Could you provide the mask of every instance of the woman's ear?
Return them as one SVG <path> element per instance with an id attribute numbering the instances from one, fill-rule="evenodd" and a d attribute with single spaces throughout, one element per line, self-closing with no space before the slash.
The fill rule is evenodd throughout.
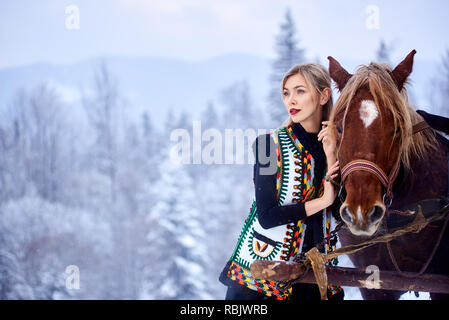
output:
<path id="1" fill-rule="evenodd" d="M 332 93 L 330 88 L 326 88 L 321 92 L 320 97 L 320 105 L 322 106 L 326 104 L 330 98 L 331 94 Z"/>

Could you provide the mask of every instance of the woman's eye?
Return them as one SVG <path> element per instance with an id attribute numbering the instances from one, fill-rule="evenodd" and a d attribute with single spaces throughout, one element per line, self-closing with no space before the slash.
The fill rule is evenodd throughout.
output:
<path id="1" fill-rule="evenodd" d="M 298 89 L 297 92 L 299 94 L 301 94 L 305 92 L 304 90 L 300 89 Z"/>
<path id="2" fill-rule="evenodd" d="M 284 91 L 283 94 L 284 97 L 287 97 L 288 96 L 288 92 Z"/>

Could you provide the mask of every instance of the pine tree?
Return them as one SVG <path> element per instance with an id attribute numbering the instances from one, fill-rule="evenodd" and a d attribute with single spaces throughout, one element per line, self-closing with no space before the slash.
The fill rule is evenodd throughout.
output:
<path id="1" fill-rule="evenodd" d="M 253 103 L 248 83 L 245 80 L 240 82 L 237 82 L 223 89 L 220 94 L 223 105 L 225 109 L 223 113 L 224 123 L 226 128 L 244 128 L 253 127 L 255 120 L 253 117 Z"/>
<path id="2" fill-rule="evenodd" d="M 211 128 L 217 128 L 221 127 L 222 123 L 219 123 L 219 116 L 216 110 L 214 103 L 211 101 L 209 101 L 206 108 L 201 115 L 201 119 L 202 127 L 206 129 Z"/>
<path id="3" fill-rule="evenodd" d="M 158 151 L 161 150 L 163 143 L 160 138 L 160 133 L 154 126 L 152 122 L 151 117 L 148 112 L 144 112 L 141 117 L 141 128 L 143 145 L 144 149 L 144 153 L 147 158 L 148 164 L 152 164 L 157 162 L 158 156 Z M 150 170 L 148 173 L 150 178 L 154 177 L 155 170 Z"/>
<path id="4" fill-rule="evenodd" d="M 141 297 L 155 299 L 205 299 L 209 298 L 204 277 L 207 255 L 204 225 L 201 224 L 200 216 L 203 210 L 198 206 L 197 196 L 194 191 L 194 183 L 186 167 L 180 164 L 173 163 L 167 154 L 160 166 L 161 177 L 154 185 L 154 190 L 157 190 L 158 200 L 148 213 L 147 220 L 149 227 L 147 239 L 148 247 L 146 253 L 151 256 L 151 265 L 147 266 L 146 277 Z"/>
<path id="5" fill-rule="evenodd" d="M 382 39 L 380 42 L 379 46 L 376 53 L 376 62 L 385 63 L 391 65 L 391 61 L 390 54 L 392 47 L 392 46 L 387 45 L 386 42 Z"/>
<path id="6" fill-rule="evenodd" d="M 280 31 L 276 38 L 276 49 L 277 57 L 272 66 L 272 72 L 270 78 L 271 88 L 268 99 L 269 114 L 271 115 L 270 123 L 275 126 L 278 126 L 285 121 L 287 117 L 284 105 L 281 98 L 280 87 L 281 82 L 284 75 L 291 67 L 303 63 L 305 60 L 303 49 L 298 48 L 298 41 L 296 38 L 296 28 L 289 9 L 286 9 L 285 20 L 280 26 Z"/>

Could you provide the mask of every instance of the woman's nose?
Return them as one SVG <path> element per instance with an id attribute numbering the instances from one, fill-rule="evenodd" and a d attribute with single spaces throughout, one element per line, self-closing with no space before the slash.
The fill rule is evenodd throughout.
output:
<path id="1" fill-rule="evenodd" d="M 295 95 L 290 95 L 290 96 L 288 101 L 290 105 L 296 105 L 296 100 L 294 96 Z"/>

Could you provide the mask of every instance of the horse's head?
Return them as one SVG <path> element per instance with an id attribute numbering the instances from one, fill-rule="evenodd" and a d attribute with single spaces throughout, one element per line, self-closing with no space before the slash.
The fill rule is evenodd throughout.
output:
<path id="1" fill-rule="evenodd" d="M 392 71 L 387 65 L 372 63 L 368 66 L 361 66 L 354 75 L 349 74 L 336 60 L 330 57 L 329 72 L 341 93 L 331 116 L 332 130 L 337 137 L 338 157 L 341 169 L 341 187 L 342 205 L 340 209 L 340 215 L 353 234 L 370 236 L 377 230 L 392 199 L 391 188 L 399 168 L 400 160 L 405 156 L 401 152 L 406 146 L 411 136 L 411 123 L 406 96 L 402 89 L 412 69 L 415 49 Z"/>

